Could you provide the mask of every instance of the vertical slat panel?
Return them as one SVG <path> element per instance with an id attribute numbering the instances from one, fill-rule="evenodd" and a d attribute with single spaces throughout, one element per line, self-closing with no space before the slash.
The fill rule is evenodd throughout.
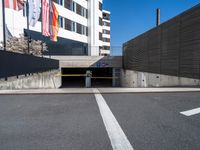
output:
<path id="1" fill-rule="evenodd" d="M 147 32 L 127 42 L 124 46 L 124 65 L 125 69 L 127 69 L 145 72 L 156 73 L 168 75 L 185 77 L 194 78 L 200 78 L 200 5 L 198 5 L 174 18 Z"/>

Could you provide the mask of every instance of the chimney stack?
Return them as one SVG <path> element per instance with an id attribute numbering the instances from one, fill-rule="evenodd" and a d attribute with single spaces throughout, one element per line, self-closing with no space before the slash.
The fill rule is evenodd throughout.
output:
<path id="1" fill-rule="evenodd" d="M 161 9 L 157 8 L 156 13 L 157 14 L 156 21 L 156 26 L 158 27 L 160 24 L 160 10 Z"/>

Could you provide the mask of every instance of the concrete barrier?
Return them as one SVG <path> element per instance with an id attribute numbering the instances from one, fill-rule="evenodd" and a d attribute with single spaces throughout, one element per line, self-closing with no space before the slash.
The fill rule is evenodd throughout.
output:
<path id="1" fill-rule="evenodd" d="M 23 75 L 15 77 L 10 77 L 6 79 L 0 79 L 0 90 L 8 90 L 25 89 L 55 89 L 60 87 L 61 85 L 61 77 L 57 76 L 54 75 L 62 73 L 59 71 L 61 70 L 52 70 L 54 71 L 50 71 L 41 73 L 36 73 L 29 75 Z"/>
<path id="2" fill-rule="evenodd" d="M 173 76 L 157 74 L 152 73 L 142 72 L 130 70 L 123 70 L 122 68 L 121 73 L 121 83 L 122 87 L 134 88 L 138 88 L 157 87 L 170 87 L 183 86 L 181 87 L 188 86 L 200 86 L 200 81 L 199 79 L 195 79 L 182 77 Z"/>

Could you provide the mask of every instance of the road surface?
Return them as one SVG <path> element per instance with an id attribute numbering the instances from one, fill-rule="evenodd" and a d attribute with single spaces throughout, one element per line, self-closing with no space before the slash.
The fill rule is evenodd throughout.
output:
<path id="1" fill-rule="evenodd" d="M 97 89 L 93 89 L 95 94 L 72 94 L 38 95 L 0 95 L 0 150 L 124 150 L 200 150 L 200 93 L 186 93 L 165 93 L 115 94 L 101 94 Z"/>

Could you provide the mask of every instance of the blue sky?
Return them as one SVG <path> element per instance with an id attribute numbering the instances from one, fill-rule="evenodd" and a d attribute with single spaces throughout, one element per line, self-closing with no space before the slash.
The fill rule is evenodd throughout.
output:
<path id="1" fill-rule="evenodd" d="M 122 0 L 103 0 L 104 8 L 111 11 L 111 45 L 113 48 L 112 54 L 115 55 L 120 55 L 121 53 L 121 47 L 123 43 L 133 38 L 154 27 L 156 23 L 156 8 L 160 8 L 161 10 L 161 23 L 166 21 L 173 17 L 190 8 L 200 3 L 200 0 Z"/>

